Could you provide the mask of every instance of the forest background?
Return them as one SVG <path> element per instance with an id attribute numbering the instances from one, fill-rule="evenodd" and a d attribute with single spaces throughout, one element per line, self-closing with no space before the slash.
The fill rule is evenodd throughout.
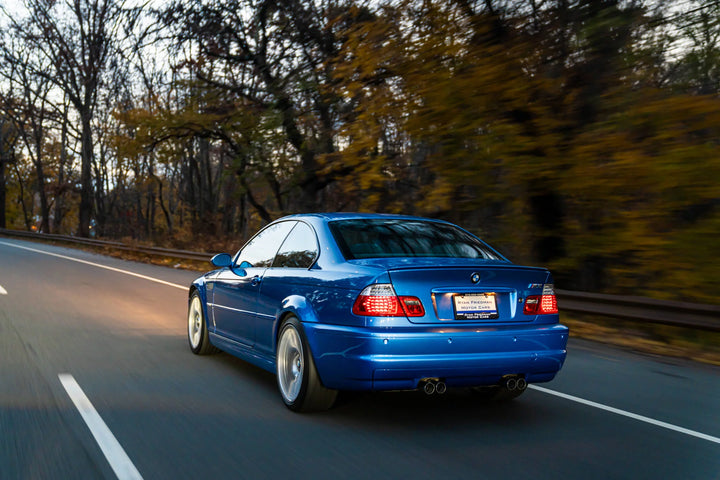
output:
<path id="1" fill-rule="evenodd" d="M 0 227 L 87 236 L 207 251 L 234 251 L 262 225 L 286 214 L 317 211 L 366 211 L 425 215 L 454 221 L 482 237 L 515 262 L 551 267 L 559 288 L 718 303 L 720 282 L 720 0 L 498 0 L 409 0 L 387 1 L 313 0 L 189 0 L 141 3 L 119 0 L 0 0 Z"/>

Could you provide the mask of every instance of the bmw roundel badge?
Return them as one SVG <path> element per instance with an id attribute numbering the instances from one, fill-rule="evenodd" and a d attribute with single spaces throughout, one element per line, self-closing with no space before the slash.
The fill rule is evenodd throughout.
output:
<path id="1" fill-rule="evenodd" d="M 472 283 L 477 284 L 480 280 L 480 274 L 476 272 L 475 272 L 471 274 L 471 279 Z"/>

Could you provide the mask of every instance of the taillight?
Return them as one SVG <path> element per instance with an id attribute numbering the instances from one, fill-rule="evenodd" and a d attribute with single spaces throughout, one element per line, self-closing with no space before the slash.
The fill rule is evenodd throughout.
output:
<path id="1" fill-rule="evenodd" d="M 556 296 L 552 284 L 546 284 L 543 288 L 543 295 L 532 295 L 527 297 L 525 303 L 523 311 L 525 315 L 550 314 L 557 314 L 558 312 Z"/>
<path id="2" fill-rule="evenodd" d="M 426 315 L 421 302 L 417 297 L 409 296 L 397 296 L 391 284 L 375 284 L 367 287 L 363 290 L 357 298 L 353 306 L 352 311 L 354 314 L 362 316 L 385 316 L 389 317 L 398 316 L 420 317 Z"/>
<path id="3" fill-rule="evenodd" d="M 417 297 L 407 296 L 400 296 L 399 298 L 405 312 L 407 316 L 412 317 L 421 317 L 425 315 L 425 311 L 421 302 Z"/>

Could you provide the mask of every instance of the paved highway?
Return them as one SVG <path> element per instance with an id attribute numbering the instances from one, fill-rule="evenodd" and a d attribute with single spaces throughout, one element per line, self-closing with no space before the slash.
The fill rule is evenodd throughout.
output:
<path id="1" fill-rule="evenodd" d="M 74 250 L 0 237 L 0 479 L 242 479 L 247 478 L 352 479 L 441 478 L 466 479 L 720 479 L 720 368 L 665 358 L 642 356 L 592 343 L 571 339 L 566 365 L 553 382 L 540 385 L 509 404 L 480 403 L 465 391 L 430 397 L 411 392 L 351 395 L 329 412 L 299 416 L 287 410 L 279 399 L 274 376 L 224 354 L 198 358 L 190 353 L 185 335 L 186 287 L 196 273 L 130 262 Z"/>

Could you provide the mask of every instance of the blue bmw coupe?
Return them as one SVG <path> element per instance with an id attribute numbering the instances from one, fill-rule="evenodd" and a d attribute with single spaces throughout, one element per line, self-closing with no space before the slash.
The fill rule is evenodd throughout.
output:
<path id="1" fill-rule="evenodd" d="M 221 253 L 211 259 L 216 269 L 195 280 L 189 290 L 188 338 L 192 352 L 203 355 L 222 350 L 275 373 L 283 402 L 295 412 L 330 409 L 340 390 L 398 390 L 421 389 L 430 394 L 442 394 L 450 387 L 469 387 L 479 395 L 508 400 L 521 394 L 529 383 L 550 382 L 565 363 L 568 328 L 560 324 L 552 276 L 547 269 L 515 265 L 474 235 L 448 222 L 408 216 L 338 213 L 293 215 L 279 219 L 258 232 L 234 257 Z"/>

